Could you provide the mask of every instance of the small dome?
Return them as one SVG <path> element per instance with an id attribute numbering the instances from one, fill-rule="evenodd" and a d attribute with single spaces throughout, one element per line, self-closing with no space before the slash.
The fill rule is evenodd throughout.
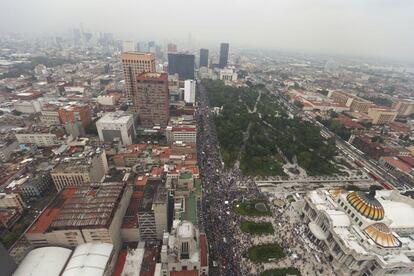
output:
<path id="1" fill-rule="evenodd" d="M 375 191 L 371 191 L 370 193 L 359 192 L 350 192 L 347 196 L 347 200 L 360 214 L 369 219 L 377 221 L 384 219 L 384 211 L 383 207 L 379 201 L 375 197 Z"/>
<path id="2" fill-rule="evenodd" d="M 364 230 L 373 241 L 377 244 L 383 247 L 398 247 L 402 244 L 401 243 L 391 232 L 387 225 L 383 223 L 375 223 L 366 227 Z"/>

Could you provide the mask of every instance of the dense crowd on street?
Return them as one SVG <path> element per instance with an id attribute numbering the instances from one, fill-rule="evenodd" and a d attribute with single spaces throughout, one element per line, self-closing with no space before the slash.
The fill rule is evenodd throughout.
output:
<path id="1" fill-rule="evenodd" d="M 330 273 L 329 269 L 323 268 L 323 264 L 317 262 L 315 257 L 312 261 L 306 259 L 312 253 L 303 246 L 302 241 L 294 231 L 299 231 L 299 223 L 293 223 L 289 213 L 279 210 L 272 206 L 273 216 L 265 218 L 255 218 L 254 221 L 270 221 L 275 229 L 275 234 L 263 238 L 251 236 L 240 232 L 240 223 L 244 218 L 233 209 L 235 202 L 260 198 L 264 198 L 253 178 L 244 176 L 238 168 L 224 169 L 219 144 L 215 130 L 214 120 L 209 108 L 205 88 L 200 84 L 198 92 L 198 107 L 197 111 L 198 131 L 197 145 L 199 154 L 199 164 L 203 186 L 203 197 L 201 209 L 201 223 L 207 235 L 210 246 L 209 250 L 211 267 L 221 275 L 256 275 L 267 268 L 294 266 L 305 272 L 310 271 L 321 274 Z M 283 247 L 288 258 L 268 264 L 260 264 L 252 263 L 247 257 L 247 251 L 250 246 L 266 242 L 277 242 Z"/>

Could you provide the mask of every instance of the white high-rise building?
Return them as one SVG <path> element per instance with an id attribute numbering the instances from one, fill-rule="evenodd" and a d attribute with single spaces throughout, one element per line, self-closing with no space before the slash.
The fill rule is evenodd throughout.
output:
<path id="1" fill-rule="evenodd" d="M 115 112 L 111 113 L 105 114 L 102 118 L 97 121 L 96 125 L 99 137 L 101 141 L 112 142 L 116 138 L 120 139 L 121 143 L 124 145 L 132 144 L 135 136 L 135 130 L 133 120 L 133 115 L 122 112 Z"/>
<path id="2" fill-rule="evenodd" d="M 195 102 L 196 82 L 193 80 L 185 80 L 184 85 L 184 101 L 187 103 L 195 103 Z"/>
<path id="3" fill-rule="evenodd" d="M 123 41 L 122 44 L 122 51 L 125 52 L 134 52 L 135 50 L 135 45 L 134 41 Z"/>

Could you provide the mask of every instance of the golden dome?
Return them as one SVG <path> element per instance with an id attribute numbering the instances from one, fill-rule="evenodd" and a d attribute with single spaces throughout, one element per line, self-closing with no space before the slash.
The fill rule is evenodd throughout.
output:
<path id="1" fill-rule="evenodd" d="M 355 192 L 350 192 L 347 196 L 347 200 L 360 214 L 369 219 L 377 221 L 384 219 L 384 210 L 381 204 L 375 197 L 375 191 L 368 192 L 369 194 L 362 192 L 357 192 L 353 191 Z"/>
<path id="2" fill-rule="evenodd" d="M 366 227 L 364 230 L 373 241 L 377 244 L 383 247 L 397 247 L 401 245 L 401 242 L 393 235 L 388 227 L 388 226 L 383 223 L 375 223 Z"/>

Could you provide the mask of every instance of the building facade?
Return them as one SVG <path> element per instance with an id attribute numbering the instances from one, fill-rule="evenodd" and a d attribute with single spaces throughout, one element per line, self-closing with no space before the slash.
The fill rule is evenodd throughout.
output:
<path id="1" fill-rule="evenodd" d="M 184 85 L 184 101 L 187 103 L 195 103 L 196 84 L 197 83 L 193 80 L 185 80 Z"/>
<path id="2" fill-rule="evenodd" d="M 26 205 L 24 202 L 22 198 L 19 194 L 15 193 L 9 193 L 11 194 L 4 193 L 0 193 L 0 209 L 7 208 L 13 208 L 17 209 L 21 214 L 26 207 Z"/>
<path id="3" fill-rule="evenodd" d="M 85 183 L 94 182 L 98 182 L 102 180 L 105 175 L 108 171 L 108 165 L 106 157 L 105 151 L 96 149 L 91 151 L 86 152 L 79 156 L 74 158 L 70 158 L 67 160 L 62 160 L 51 172 L 51 176 L 54 184 L 57 190 L 59 191 L 68 186 L 77 186 L 81 185 Z"/>
<path id="4" fill-rule="evenodd" d="M 221 43 L 220 46 L 219 67 L 220 68 L 225 68 L 228 64 L 229 45 L 228 43 Z"/>
<path id="5" fill-rule="evenodd" d="M 133 95 L 133 101 L 134 109 L 138 115 L 142 126 L 148 127 L 156 125 L 165 126 L 168 124 L 169 116 L 169 108 L 168 77 L 166 73 L 142 73 L 137 77 L 136 86 L 136 90 Z"/>
<path id="6" fill-rule="evenodd" d="M 180 80 L 193 79 L 194 79 L 194 75 L 195 59 L 194 55 L 177 53 L 169 53 L 168 56 L 168 74 L 178 74 Z"/>
<path id="7" fill-rule="evenodd" d="M 311 241 L 319 245 L 338 275 L 374 275 L 378 276 L 402 273 L 414 273 L 414 254 L 412 250 L 414 243 L 413 233 L 414 229 L 414 201 L 407 197 L 403 196 L 397 191 L 386 190 L 365 192 L 345 192 L 338 190 L 318 190 L 307 193 L 303 207 L 304 222 L 308 227 L 306 231 Z"/>
<path id="8" fill-rule="evenodd" d="M 387 124 L 393 122 L 397 116 L 397 111 L 389 109 L 379 108 L 369 108 L 368 112 L 368 116 L 372 119 L 372 123 L 375 124 Z"/>
<path id="9" fill-rule="evenodd" d="M 134 93 L 136 85 L 136 77 L 143 72 L 156 72 L 155 57 L 152 53 L 124 52 L 121 56 L 123 66 L 123 70 L 125 82 L 125 86 L 127 95 L 127 97 L 131 99 L 131 98 Z"/>
<path id="10" fill-rule="evenodd" d="M 51 133 L 17 133 L 15 134 L 17 141 L 21 144 L 35 144 L 40 147 L 47 147 L 54 146 L 58 145 L 62 143 L 55 134 Z"/>
<path id="11" fill-rule="evenodd" d="M 414 113 L 414 101 L 412 100 L 401 100 L 397 102 L 394 108 L 397 110 L 398 114 L 398 116 L 408 116 Z"/>
<path id="12" fill-rule="evenodd" d="M 76 187 L 67 187 L 61 191 L 45 210 L 40 215 L 30 227 L 25 234 L 28 241 L 35 246 L 58 245 L 63 246 L 74 247 L 86 243 L 94 243 L 98 242 L 109 243 L 114 245 L 115 250 L 119 250 L 122 242 L 120 232 L 122 221 L 128 206 L 132 191 L 125 183 L 111 182 L 107 183 L 92 183 L 86 184 Z"/>
<path id="13" fill-rule="evenodd" d="M 199 67 L 208 67 L 209 50 L 207 49 L 200 49 L 200 56 Z"/>
<path id="14" fill-rule="evenodd" d="M 200 234 L 200 232 L 190 221 L 174 221 L 174 226 L 171 232 L 171 234 L 165 233 L 163 239 L 163 243 L 161 251 L 161 276 L 186 275 L 197 275 L 208 276 L 208 251 L 207 242 L 205 234 Z M 186 274 L 180 274 L 180 272 L 188 273 Z"/>
<path id="15" fill-rule="evenodd" d="M 86 105 L 67 105 L 69 106 L 62 107 L 58 109 L 59 116 L 62 123 L 63 124 L 70 123 L 74 123 L 81 122 L 83 127 L 85 128 L 88 126 L 92 119 L 92 114 L 90 108 L 90 106 Z"/>
<path id="16" fill-rule="evenodd" d="M 97 121 L 96 125 L 99 137 L 101 141 L 111 142 L 115 139 L 118 138 L 124 146 L 125 145 L 132 144 L 135 137 L 135 129 L 133 119 L 133 115 L 122 112 L 115 112 L 106 114 L 101 118 Z"/>

